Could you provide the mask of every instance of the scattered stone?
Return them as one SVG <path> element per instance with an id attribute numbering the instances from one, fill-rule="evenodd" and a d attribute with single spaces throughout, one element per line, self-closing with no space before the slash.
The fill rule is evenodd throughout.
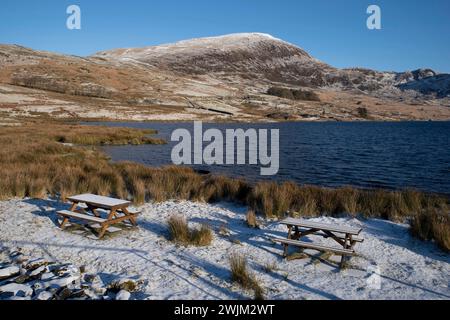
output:
<path id="1" fill-rule="evenodd" d="M 85 274 L 83 278 L 84 280 L 85 281 L 89 283 L 93 283 L 97 276 L 93 274 Z"/>
<path id="2" fill-rule="evenodd" d="M 91 287 L 92 290 L 98 295 L 104 295 L 106 293 L 107 289 L 107 287 L 106 289 L 103 285 L 97 284 L 93 284 Z"/>
<path id="3" fill-rule="evenodd" d="M 98 295 L 92 290 L 91 289 L 87 289 L 83 291 L 85 292 L 85 293 L 87 297 L 88 297 L 93 300 L 98 300 L 100 299 Z"/>
<path id="4" fill-rule="evenodd" d="M 28 262 L 25 267 L 28 270 L 34 270 L 42 266 L 46 266 L 50 263 L 44 259 L 36 259 Z"/>
<path id="5" fill-rule="evenodd" d="M 129 300 L 131 295 L 130 292 L 129 292 L 125 290 L 120 290 L 116 295 L 115 300 Z"/>
<path id="6" fill-rule="evenodd" d="M 111 283 L 107 288 L 117 292 L 123 290 L 129 291 L 130 292 L 134 292 L 137 288 L 137 282 L 131 279 L 120 279 L 112 282 Z"/>
<path id="7" fill-rule="evenodd" d="M 41 280 L 46 281 L 44 280 L 49 280 L 55 278 L 55 275 L 54 274 L 50 272 L 45 272 L 47 273 L 43 273 L 41 276 Z"/>
<path id="8" fill-rule="evenodd" d="M 129 300 L 132 292 L 136 291 L 141 282 L 130 279 L 117 279 L 107 286 L 98 275 L 86 273 L 86 266 L 78 267 L 72 264 L 61 264 L 57 265 L 44 259 L 37 259 L 31 260 L 18 250 L 13 252 L 9 253 L 10 257 L 6 256 L 5 262 L 0 264 L 0 279 L 4 285 L 0 286 L 0 300 L 65 300 L 69 299 L 74 300 Z"/>
<path id="9" fill-rule="evenodd" d="M 53 294 L 47 291 L 43 291 L 41 292 L 37 295 L 35 299 L 38 300 L 51 300 L 53 298 Z"/>
<path id="10" fill-rule="evenodd" d="M 71 290 L 68 288 L 64 288 L 58 292 L 56 296 L 57 298 L 57 300 L 65 300 L 72 296 L 72 290 Z"/>
<path id="11" fill-rule="evenodd" d="M 19 301 L 26 300 L 31 300 L 31 296 L 24 296 L 26 297 L 18 296 L 14 296 L 9 299 L 10 300 L 21 300 Z"/>
<path id="12" fill-rule="evenodd" d="M 8 279 L 9 278 L 19 274 L 20 272 L 20 268 L 16 266 L 11 266 L 6 268 L 0 269 L 0 280 Z"/>
<path id="13" fill-rule="evenodd" d="M 0 300 L 10 300 L 14 295 L 14 293 L 10 292 L 0 292 Z"/>
<path id="14" fill-rule="evenodd" d="M 22 284 L 31 280 L 31 277 L 30 276 L 25 274 L 26 275 L 20 275 L 13 281 L 18 284 Z"/>
<path id="15" fill-rule="evenodd" d="M 10 283 L 11 284 L 7 284 L 0 287 L 0 293 L 6 292 L 13 293 L 14 296 L 22 296 L 20 297 L 31 296 L 33 293 L 33 289 L 29 286 L 24 284 Z"/>
<path id="16" fill-rule="evenodd" d="M 44 265 L 32 271 L 30 274 L 31 277 L 38 277 L 47 272 L 48 271 L 48 267 Z"/>
<path id="17" fill-rule="evenodd" d="M 72 292 L 71 298 L 81 298 L 86 296 L 85 291 L 86 290 L 77 290 Z"/>
<path id="18" fill-rule="evenodd" d="M 73 275 L 80 274 L 79 268 L 71 264 L 65 264 L 67 265 L 62 265 L 56 266 L 50 269 L 55 275 L 60 276 Z"/>
<path id="19" fill-rule="evenodd" d="M 79 276 L 73 275 L 75 276 L 70 276 L 68 277 L 51 280 L 45 283 L 45 284 L 47 287 L 60 288 L 65 287 L 79 279 Z"/>
<path id="20" fill-rule="evenodd" d="M 28 261 L 30 259 L 24 255 L 25 254 L 20 253 L 19 254 L 13 257 L 12 256 L 12 261 L 17 264 L 22 264 Z"/>

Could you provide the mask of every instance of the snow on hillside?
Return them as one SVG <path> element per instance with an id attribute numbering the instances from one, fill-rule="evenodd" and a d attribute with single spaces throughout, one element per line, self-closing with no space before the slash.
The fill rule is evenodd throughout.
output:
<path id="1" fill-rule="evenodd" d="M 168 55 L 178 55 L 182 54 L 189 55 L 201 55 L 205 52 L 212 50 L 224 51 L 231 50 L 236 50 L 255 49 L 263 43 L 270 43 L 274 45 L 282 45 L 298 49 L 306 57 L 311 58 L 306 52 L 291 44 L 268 34 L 260 33 L 237 33 L 222 36 L 199 38 L 184 40 L 175 43 L 139 48 L 121 49 L 99 52 L 96 56 L 124 59 L 129 58 L 139 59 L 158 58 L 164 58 Z"/>
<path id="2" fill-rule="evenodd" d="M 248 258 L 250 267 L 266 290 L 266 298 L 273 299 L 450 299 L 449 277 L 450 273 L 450 258 L 431 243 L 425 243 L 412 238 L 406 225 L 375 219 L 365 220 L 323 217 L 313 220 L 362 227 L 365 242 L 355 247 L 362 256 L 351 259 L 351 268 L 341 272 L 333 262 L 318 263 L 318 259 L 309 259 L 287 261 L 281 258 L 282 248 L 269 240 L 271 236 L 286 236 L 286 229 L 275 222 L 265 223 L 260 230 L 247 228 L 244 222 L 245 208 L 223 203 L 215 205 L 187 202 L 166 202 L 159 204 L 147 204 L 143 206 L 138 228 L 117 232 L 100 241 L 85 231 L 61 231 L 56 224 L 55 210 L 68 207 L 51 200 L 12 200 L 0 202 L 0 248 L 7 249 L 22 248 L 25 253 L 33 257 L 42 257 L 60 263 L 72 263 L 76 265 L 90 265 L 101 276 L 110 279 L 125 277 L 139 279 L 144 283 L 142 299 L 249 299 L 253 293 L 244 291 L 231 283 L 228 258 L 232 252 L 241 252 Z M 215 238 L 211 246 L 202 248 L 176 246 L 167 240 L 166 222 L 169 216 L 176 213 L 184 214 L 192 224 L 209 223 L 215 231 Z M 263 266 L 274 263 L 278 267 L 272 272 L 265 271 Z"/>

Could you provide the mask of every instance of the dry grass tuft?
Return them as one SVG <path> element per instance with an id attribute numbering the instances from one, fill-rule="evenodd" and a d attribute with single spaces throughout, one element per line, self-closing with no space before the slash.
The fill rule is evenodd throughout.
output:
<path id="1" fill-rule="evenodd" d="M 170 240 L 178 243 L 185 244 L 189 244 L 190 240 L 190 230 L 187 221 L 184 216 L 178 215 L 174 215 L 169 218 L 168 222 L 168 226 L 170 235 Z"/>
<path id="2" fill-rule="evenodd" d="M 254 290 L 255 300 L 264 300 L 264 291 L 253 274 L 249 273 L 248 268 L 247 261 L 245 257 L 241 254 L 233 253 L 228 260 L 230 260 L 231 276 L 232 281 L 237 283 L 243 288 L 249 290 L 249 289 Z"/>
<path id="3" fill-rule="evenodd" d="M 196 246 L 207 246 L 211 244 L 213 240 L 213 233 L 211 229 L 208 225 L 204 224 L 198 229 L 195 229 L 191 231 L 191 243 Z"/>
<path id="4" fill-rule="evenodd" d="M 413 235 L 422 240 L 434 240 L 439 247 L 446 252 L 450 252 L 450 216 L 447 212 L 448 208 L 441 208 L 435 204 L 429 203 L 427 208 L 414 216 L 411 222 L 411 231 Z"/>
<path id="5" fill-rule="evenodd" d="M 266 273 L 271 273 L 278 270 L 278 267 L 276 261 L 271 261 L 273 262 L 268 262 L 264 264 L 263 269 Z"/>
<path id="6" fill-rule="evenodd" d="M 259 227 L 255 211 L 251 209 L 247 211 L 246 218 L 246 222 L 248 226 L 248 227 L 253 228 L 257 228 Z"/>
<path id="7" fill-rule="evenodd" d="M 169 218 L 168 223 L 169 230 L 170 236 L 171 241 L 187 246 L 189 245 L 200 246 L 206 246 L 210 245 L 213 239 L 213 235 L 212 231 L 210 227 L 206 225 L 202 225 L 199 229 L 190 229 L 186 220 L 183 216 L 179 215 L 174 215 Z"/>

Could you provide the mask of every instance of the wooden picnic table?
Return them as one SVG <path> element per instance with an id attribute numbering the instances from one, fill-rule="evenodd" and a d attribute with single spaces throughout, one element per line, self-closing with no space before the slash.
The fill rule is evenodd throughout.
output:
<path id="1" fill-rule="evenodd" d="M 274 238 L 274 240 L 283 244 L 284 248 L 284 256 L 286 257 L 288 253 L 288 249 L 289 245 L 296 246 L 305 249 L 312 249 L 325 252 L 330 252 L 342 256 L 340 266 L 343 267 L 345 263 L 346 257 L 355 255 L 354 247 L 356 243 L 365 241 L 361 238 L 357 236 L 362 232 L 362 228 L 357 228 L 320 223 L 310 221 L 302 219 L 287 218 L 279 223 L 287 226 L 288 230 L 288 234 L 287 239 Z M 300 239 L 309 235 L 317 235 L 326 238 L 330 238 L 343 247 L 341 248 L 321 245 L 308 242 L 300 241 Z"/>
<path id="2" fill-rule="evenodd" d="M 58 211 L 58 214 L 62 216 L 63 220 L 60 226 L 63 230 L 67 222 L 71 219 L 75 219 L 100 224 L 101 228 L 98 234 L 99 239 L 103 237 L 107 229 L 112 225 L 125 221 L 129 221 L 135 227 L 137 224 L 136 220 L 138 212 L 133 212 L 128 209 L 131 202 L 129 201 L 91 194 L 83 194 L 70 197 L 68 199 L 72 204 L 69 210 L 64 210 Z M 105 210 L 107 214 L 106 218 L 101 217 L 101 213 L 99 209 Z M 80 207 L 80 204 L 85 204 L 87 207 Z"/>

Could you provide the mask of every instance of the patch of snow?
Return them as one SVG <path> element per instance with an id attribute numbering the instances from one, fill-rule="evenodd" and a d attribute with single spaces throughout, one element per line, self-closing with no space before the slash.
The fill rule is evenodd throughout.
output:
<path id="1" fill-rule="evenodd" d="M 15 275 L 19 273 L 20 272 L 20 268 L 16 266 L 11 266 L 6 268 L 0 269 L 0 279 L 7 278 Z"/>
<path id="2" fill-rule="evenodd" d="M 115 300 L 129 300 L 131 295 L 128 291 L 124 290 L 120 290 L 117 294 L 115 298 Z"/>
<path id="3" fill-rule="evenodd" d="M 230 279 L 229 256 L 236 251 L 247 256 L 250 269 L 264 288 L 266 299 L 450 299 L 449 277 L 450 273 L 450 257 L 431 243 L 423 242 L 411 237 L 407 225 L 376 219 L 364 219 L 323 217 L 312 219 L 312 221 L 363 228 L 362 237 L 366 240 L 355 248 L 359 256 L 350 259 L 350 269 L 339 271 L 338 265 L 339 258 L 335 256 L 322 262 L 318 260 L 319 254 L 307 251 L 312 256 L 305 259 L 289 261 L 282 258 L 282 247 L 272 242 L 270 237 L 283 237 L 287 235 L 286 228 L 275 221 L 268 221 L 262 224 L 260 229 L 249 229 L 244 222 L 247 208 L 226 203 L 212 205 L 185 201 L 170 201 L 156 204 L 148 203 L 140 208 L 142 212 L 138 219 L 139 227 L 121 231 L 101 240 L 93 240 L 84 235 L 61 230 L 55 223 L 57 210 L 67 209 L 68 205 L 51 200 L 16 200 L 0 201 L 0 244 L 4 247 L 20 247 L 26 255 L 46 257 L 60 263 L 69 262 L 77 266 L 87 265 L 100 276 L 102 283 L 109 283 L 119 279 L 144 279 L 136 299 L 250 299 L 253 294 L 232 283 Z M 167 220 L 172 214 L 184 214 L 194 227 L 207 222 L 214 231 L 213 245 L 206 247 L 181 247 L 168 241 Z M 79 275 L 72 275 L 63 279 L 64 283 L 52 283 L 56 285 L 66 285 L 73 281 L 80 281 Z M 332 240 L 310 237 L 309 240 L 328 242 Z M 277 267 L 268 273 L 265 266 L 273 264 Z M 25 287 L 15 287 L 8 289 L 16 292 L 20 289 L 29 292 Z M 95 298 L 104 294 L 92 292 L 88 293 Z M 222 235 L 219 231 L 224 228 L 229 231 Z M 42 208 L 54 208 L 50 212 Z"/>

